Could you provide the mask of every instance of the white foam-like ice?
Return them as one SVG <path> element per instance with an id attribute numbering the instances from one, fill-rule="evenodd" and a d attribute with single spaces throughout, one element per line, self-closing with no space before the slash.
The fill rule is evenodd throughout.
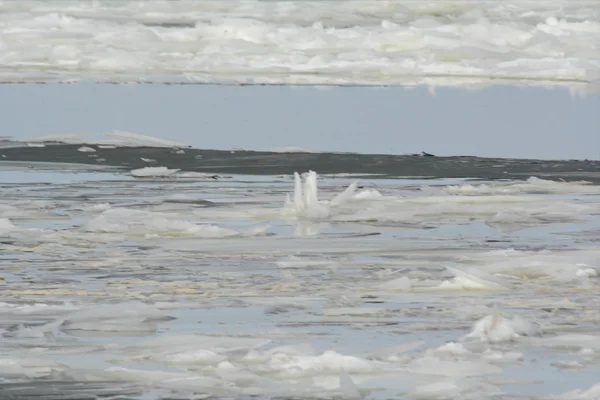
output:
<path id="1" fill-rule="evenodd" d="M 598 45 L 600 33 L 599 11 L 595 2 L 558 0 L 536 3 L 519 1 L 485 2 L 431 1 L 426 3 L 410 1 L 382 2 L 336 1 L 318 2 L 271 2 L 235 0 L 220 4 L 187 0 L 174 2 L 168 1 L 73 2 L 24 0 L 2 3 L 0 25 L 2 80 L 6 82 L 91 79 L 115 81 L 174 80 L 173 76 L 183 76 L 192 81 L 316 84 L 426 84 L 434 86 L 474 85 L 502 81 L 599 89 Z"/>
<path id="2" fill-rule="evenodd" d="M 510 317 L 506 317 L 497 312 L 487 316 L 476 322 L 472 331 L 465 337 L 470 338 L 476 338 L 494 343 L 510 341 L 523 336 L 532 336 L 537 335 L 541 332 L 539 327 L 535 324 L 528 321 L 517 315 Z"/>

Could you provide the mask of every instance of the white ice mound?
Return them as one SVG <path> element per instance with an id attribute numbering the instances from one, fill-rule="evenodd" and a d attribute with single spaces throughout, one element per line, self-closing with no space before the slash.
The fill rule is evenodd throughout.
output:
<path id="1" fill-rule="evenodd" d="M 150 177 L 166 177 L 174 175 L 180 170 L 178 169 L 170 169 L 166 167 L 148 167 L 137 169 L 131 170 L 130 173 L 133 176 L 137 178 Z"/>
<path id="2" fill-rule="evenodd" d="M 342 370 L 351 373 L 369 373 L 374 369 L 374 365 L 369 361 L 358 357 L 343 355 L 333 351 L 329 350 L 320 355 L 296 355 L 279 352 L 274 353 L 268 363 L 268 367 L 273 373 L 277 373 L 281 377 L 291 378 L 295 377 L 312 376 L 324 374 L 339 374 Z"/>
<path id="3" fill-rule="evenodd" d="M 302 177 L 299 173 L 295 172 L 294 175 L 295 183 L 293 199 L 287 194 L 284 210 L 290 211 L 295 217 L 300 218 L 317 220 L 320 219 L 325 219 L 331 216 L 335 208 L 340 206 L 347 202 L 354 197 L 357 186 L 356 182 L 352 183 L 341 193 L 337 195 L 330 201 L 319 201 L 318 196 L 317 172 L 311 170 Z"/>
<path id="4" fill-rule="evenodd" d="M 319 202 L 318 195 L 317 175 L 315 171 L 310 171 L 303 180 L 297 172 L 294 173 L 295 183 L 295 187 L 293 201 L 288 196 L 286 199 L 286 206 L 295 210 L 298 216 L 310 219 L 323 219 L 328 217 L 330 213 L 329 205 Z"/>
<path id="5" fill-rule="evenodd" d="M 440 284 L 438 288 L 450 290 L 476 290 L 491 291 L 506 290 L 508 285 L 500 279 L 483 271 L 473 268 L 467 268 L 466 270 L 450 267 L 445 267 L 456 276 L 455 277 Z"/>
<path id="6" fill-rule="evenodd" d="M 476 322 L 471 332 L 466 337 L 494 343 L 511 341 L 523 336 L 532 336 L 539 335 L 541 331 L 538 325 L 528 321 L 521 317 L 516 315 L 511 317 L 502 316 L 499 312 L 496 312 L 483 318 Z"/>

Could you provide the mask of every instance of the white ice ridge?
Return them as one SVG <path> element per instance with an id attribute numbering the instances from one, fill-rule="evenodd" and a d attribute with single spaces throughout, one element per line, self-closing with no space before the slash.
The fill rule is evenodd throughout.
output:
<path id="1" fill-rule="evenodd" d="M 51 143 L 80 144 L 97 145 L 101 148 L 109 146 L 110 147 L 118 146 L 119 147 L 148 147 L 171 148 L 188 148 L 192 146 L 183 143 L 161 138 L 125 131 L 113 130 L 103 134 L 110 139 L 94 139 L 90 137 L 92 135 L 82 134 L 58 134 L 27 138 L 20 141 L 30 144 Z M 78 151 L 87 152 L 97 151 L 89 147 L 83 146 Z"/>
<path id="2" fill-rule="evenodd" d="M 101 81 L 172 81 L 183 76 L 190 81 L 237 83 L 362 85 L 425 84 L 435 86 L 479 85 L 506 81 L 534 85 L 564 85 L 584 91 L 600 90 L 600 10 L 597 1 L 552 0 L 540 2 L 515 0 L 470 2 L 449 0 L 417 1 L 285 1 L 233 0 L 222 2 L 188 0 L 120 1 L 101 1 L 23 0 L 0 2 L 0 80 L 4 82 L 27 81 L 70 81 L 82 79 Z"/>

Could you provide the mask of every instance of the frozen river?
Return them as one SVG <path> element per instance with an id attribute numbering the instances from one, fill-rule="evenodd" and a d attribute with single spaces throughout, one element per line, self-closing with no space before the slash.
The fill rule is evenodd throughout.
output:
<path id="1" fill-rule="evenodd" d="M 600 400 L 600 389 L 600 9 L 598 0 L 394 1 L 0 0 L 0 351 L 0 400 L 153 400 L 158 399 L 271 400 Z"/>
<path id="2" fill-rule="evenodd" d="M 200 173 L 178 172 L 164 168 L 148 168 L 131 173 L 73 164 L 4 163 L 0 171 L 2 198 L 0 202 L 0 378 L 1 398 L 31 399 L 42 393 L 44 399 L 85 398 L 109 394 L 120 398 L 207 398 L 230 399 L 262 398 L 469 399 L 597 399 L 600 354 L 598 330 L 600 186 L 590 184 L 532 178 L 494 181 L 459 179 L 383 178 L 377 175 L 356 177 L 345 175 L 230 175 L 214 179 Z"/>

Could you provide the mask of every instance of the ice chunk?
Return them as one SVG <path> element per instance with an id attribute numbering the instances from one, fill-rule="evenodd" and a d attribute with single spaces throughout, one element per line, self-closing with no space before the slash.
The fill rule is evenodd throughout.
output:
<path id="1" fill-rule="evenodd" d="M 365 199 L 363 200 L 377 199 L 383 197 L 383 196 L 378 190 L 374 189 L 364 189 L 355 194 L 354 197 L 356 199 Z"/>
<path id="2" fill-rule="evenodd" d="M 78 148 L 78 151 L 88 153 L 92 153 L 97 151 L 93 148 L 85 146 L 81 146 L 83 147 Z"/>
<path id="3" fill-rule="evenodd" d="M 524 354 L 519 352 L 509 352 L 495 351 L 488 348 L 482 355 L 483 359 L 491 363 L 498 364 L 510 364 L 519 363 L 524 360 Z"/>
<path id="4" fill-rule="evenodd" d="M 596 269 L 592 268 L 581 268 L 576 271 L 576 276 L 581 277 L 596 277 L 598 276 L 598 272 Z"/>
<path id="5" fill-rule="evenodd" d="M 470 290 L 507 290 L 507 285 L 500 279 L 475 268 L 471 268 L 466 270 L 450 267 L 445 267 L 455 275 L 455 278 L 448 281 L 444 281 L 439 287 L 445 289 Z"/>
<path id="6" fill-rule="evenodd" d="M 296 210 L 297 216 L 301 216 L 310 219 L 319 219 L 329 217 L 329 209 L 326 205 L 319 202 L 318 197 L 317 174 L 313 171 L 309 171 L 307 175 L 303 180 L 297 172 L 294 173 L 295 183 L 294 197 L 293 204 L 289 199 L 285 202 Z"/>
<path id="7" fill-rule="evenodd" d="M 294 174 L 294 189 L 293 200 L 287 195 L 284 210 L 291 211 L 296 218 L 303 218 L 313 220 L 325 219 L 330 217 L 333 208 L 337 207 L 344 204 L 353 197 L 356 190 L 356 183 L 352 184 L 341 193 L 336 196 L 329 202 L 319 201 L 318 196 L 317 172 L 311 171 L 302 176 L 296 172 Z"/>
<path id="8" fill-rule="evenodd" d="M 476 322 L 471 332 L 465 337 L 470 338 L 477 338 L 481 340 L 492 342 L 502 342 L 514 340 L 522 336 L 532 336 L 540 334 L 540 328 L 535 324 L 527 321 L 521 317 L 516 315 L 511 318 L 503 317 L 499 312 L 495 312 L 491 315 L 489 315 Z"/>
<path id="9" fill-rule="evenodd" d="M 348 201 L 352 198 L 355 197 L 355 192 L 357 188 L 357 183 L 353 182 L 342 192 L 335 196 L 331 201 L 331 206 L 337 206 L 345 204 Z"/>
<path id="10" fill-rule="evenodd" d="M 463 344 L 454 342 L 450 342 L 441 346 L 434 350 L 434 353 L 443 353 L 457 355 L 465 355 L 471 353 Z"/>
<path id="11" fill-rule="evenodd" d="M 343 368 L 340 372 L 340 390 L 344 399 L 360 399 L 362 398 L 361 394 L 352 379 Z"/>
<path id="12" fill-rule="evenodd" d="M 138 178 L 145 177 L 166 177 L 175 175 L 180 169 L 170 169 L 166 167 L 144 167 L 146 168 L 135 169 L 130 171 L 131 175 Z"/>
<path id="13" fill-rule="evenodd" d="M 366 360 L 357 357 L 342 355 L 334 351 L 325 351 L 322 355 L 316 356 L 297 356 L 281 353 L 274 353 L 268 364 L 270 369 L 274 372 L 276 371 L 281 375 L 285 377 L 297 377 L 315 375 L 322 373 L 335 373 L 339 374 L 342 369 L 348 372 L 365 373 L 372 371 L 374 367 L 372 363 Z"/>

